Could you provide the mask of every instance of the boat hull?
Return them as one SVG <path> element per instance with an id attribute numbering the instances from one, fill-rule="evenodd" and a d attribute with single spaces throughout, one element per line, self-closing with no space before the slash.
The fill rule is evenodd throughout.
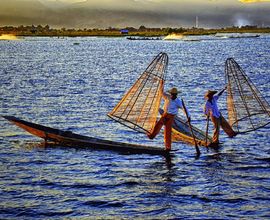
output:
<path id="1" fill-rule="evenodd" d="M 85 136 L 73 133 L 74 132 L 60 130 L 29 122 L 20 119 L 13 116 L 2 116 L 6 119 L 19 127 L 32 134 L 45 140 L 45 142 L 50 141 L 61 146 L 78 147 L 90 148 L 100 150 L 107 150 L 120 151 L 125 153 L 146 154 L 161 155 L 168 156 L 169 152 L 161 148 L 134 144 L 124 143 L 106 140 Z"/>
<path id="2" fill-rule="evenodd" d="M 172 141 L 175 142 L 182 142 L 192 145 L 196 144 L 194 142 L 194 141 L 190 128 L 187 122 L 182 118 L 178 116 L 175 116 L 173 125 L 172 126 Z M 207 143 L 206 145 L 206 133 L 194 126 L 192 126 L 193 132 L 195 136 L 197 144 L 200 146 L 207 146 L 207 145 L 212 142 L 212 138 L 208 136 Z M 162 115 L 164 113 L 163 109 L 159 109 L 159 113 Z"/>

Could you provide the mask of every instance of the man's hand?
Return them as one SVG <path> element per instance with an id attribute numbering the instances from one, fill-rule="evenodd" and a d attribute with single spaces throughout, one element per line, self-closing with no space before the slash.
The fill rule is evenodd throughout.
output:
<path id="1" fill-rule="evenodd" d="M 227 84 L 218 94 L 218 97 L 219 95 L 220 97 L 227 88 Z"/>

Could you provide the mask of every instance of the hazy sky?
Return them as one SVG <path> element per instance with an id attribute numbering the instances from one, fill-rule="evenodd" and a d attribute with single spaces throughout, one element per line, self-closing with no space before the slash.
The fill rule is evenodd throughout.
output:
<path id="1" fill-rule="evenodd" d="M 251 25 L 270 26 L 270 0 L 0 0 L 0 25 L 35 25 L 39 24 L 43 25 L 48 24 L 53 27 L 93 28 L 122 27 L 131 26 L 138 27 L 142 25 L 149 27 L 190 27 L 195 26 L 195 20 L 197 15 L 200 27 L 217 27 Z"/>

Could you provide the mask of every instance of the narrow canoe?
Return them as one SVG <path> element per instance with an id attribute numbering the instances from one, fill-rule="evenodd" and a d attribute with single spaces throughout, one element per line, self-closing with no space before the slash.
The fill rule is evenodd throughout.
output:
<path id="1" fill-rule="evenodd" d="M 182 142 L 194 145 L 194 140 L 189 126 L 186 120 L 178 116 L 175 116 L 173 125 L 172 126 L 172 141 L 175 142 Z M 196 139 L 197 144 L 200 146 L 206 146 L 206 133 L 194 126 L 192 126 L 193 131 Z M 209 135 L 207 141 L 208 145 L 211 143 L 212 143 L 212 139 Z M 159 113 L 162 114 L 163 114 L 164 111 L 161 109 L 159 109 Z"/>
<path id="2" fill-rule="evenodd" d="M 60 130 L 29 122 L 19 119 L 13 116 L 1 116 L 4 118 L 37 137 L 43 138 L 46 142 L 51 141 L 62 146 L 91 148 L 99 150 L 107 150 L 120 151 L 125 153 L 142 154 L 162 155 L 167 156 L 169 155 L 169 152 L 163 149 L 163 148 L 148 146 L 133 144 L 117 142 L 95 138 L 81 135 L 73 133 L 74 132 Z"/>

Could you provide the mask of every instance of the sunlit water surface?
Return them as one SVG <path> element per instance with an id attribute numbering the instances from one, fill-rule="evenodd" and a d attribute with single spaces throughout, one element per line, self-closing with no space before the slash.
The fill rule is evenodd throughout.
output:
<path id="1" fill-rule="evenodd" d="M 129 218 L 179 218 L 202 219 L 206 218 L 231 219 L 261 219 L 270 218 L 270 144 L 269 127 L 230 139 L 222 131 L 220 139 L 223 143 L 218 151 L 202 149 L 202 156 L 196 160 L 194 147 L 181 143 L 174 143 L 171 162 L 160 156 L 143 155 L 127 155 L 109 151 L 99 151 L 61 147 L 51 148 L 44 148 L 40 139 L 32 136 L 1 118 L 0 123 L 0 218 L 22 219 L 41 218 Z M 163 135 L 161 134 L 153 141 L 147 139 L 144 134 L 139 134 L 109 119 L 107 115 L 150 62 L 160 52 L 167 52 L 169 60 L 166 89 L 176 86 L 180 89 L 192 116 L 192 122 L 204 131 L 206 123 L 202 110 L 204 102 L 203 95 L 207 89 L 221 89 L 224 85 L 224 62 L 229 57 L 233 57 L 242 67 L 264 95 L 269 102 L 270 36 L 263 35 L 254 39 L 218 39 L 210 36 L 201 41 L 131 41 L 115 38 L 27 38 L 16 41 L 0 41 L 0 86 L 1 115 L 12 115 L 30 121 L 52 127 L 72 131 L 79 134 L 117 141 L 135 143 L 163 147 Z M 225 94 L 220 101 L 220 106 L 224 115 L 226 115 Z"/>

